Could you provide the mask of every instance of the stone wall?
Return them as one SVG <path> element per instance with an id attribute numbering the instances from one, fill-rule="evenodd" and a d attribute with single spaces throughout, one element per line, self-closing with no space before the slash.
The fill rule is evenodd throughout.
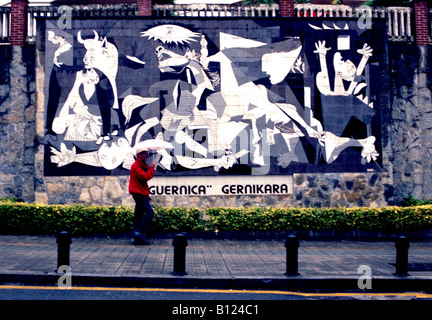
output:
<path id="1" fill-rule="evenodd" d="M 398 44 L 390 43 L 391 97 L 388 108 L 389 112 L 382 115 L 382 119 L 387 122 L 388 132 L 383 134 L 383 148 L 385 158 L 383 172 L 357 173 L 305 173 L 293 175 L 292 193 L 284 195 L 267 195 L 252 196 L 236 195 L 214 196 L 155 196 L 154 200 L 156 204 L 168 206 L 196 206 L 201 207 L 222 206 L 381 206 L 400 203 L 404 198 L 411 194 L 417 198 L 432 198 L 431 169 L 432 137 L 432 108 L 430 88 L 430 47 L 421 48 L 411 44 Z M 128 176 L 61 177 L 44 177 L 43 170 L 42 134 L 44 117 L 42 105 L 45 80 L 42 72 L 34 72 L 43 68 L 41 56 L 34 59 L 35 47 L 2 46 L 0 63 L 3 71 L 0 81 L 0 123 L 1 127 L 0 164 L 0 197 L 17 197 L 30 202 L 35 201 L 45 203 L 81 203 L 101 205 L 133 205 L 133 199 L 127 194 Z"/>
<path id="2" fill-rule="evenodd" d="M 35 133 L 35 91 L 34 46 L 25 47 L 15 46 L 1 46 L 0 60 L 2 72 L 0 83 L 0 128 L 1 132 L 0 157 L 0 197 L 15 197 L 29 201 L 34 201 L 34 181 L 35 151 L 34 147 Z"/>
<path id="3" fill-rule="evenodd" d="M 291 205 L 310 207 L 335 207 L 339 206 L 346 207 L 362 207 L 366 206 L 373 207 L 379 207 L 387 205 L 386 193 L 387 185 L 389 182 L 389 175 L 386 173 L 354 173 L 334 174 L 296 174 L 294 177 L 294 198 Z"/>
<path id="4" fill-rule="evenodd" d="M 234 195 L 212 196 L 153 196 L 153 203 L 162 206 L 192 206 L 203 208 L 222 206 L 231 207 L 247 206 L 276 207 L 294 206 L 315 207 L 335 207 L 339 206 L 354 207 L 368 206 L 378 207 L 387 205 L 386 196 L 386 189 L 389 182 L 389 175 L 381 173 L 346 173 L 344 174 L 295 174 L 293 185 L 294 193 L 284 195 Z M 38 202 L 55 204 L 74 203 L 79 203 L 99 205 L 119 205 L 134 206 L 133 198 L 127 193 L 128 177 L 45 177 L 45 183 L 39 186 L 35 196 Z"/>
<path id="5" fill-rule="evenodd" d="M 390 55 L 391 76 L 392 84 L 391 141 L 392 147 L 391 153 L 392 175 L 392 193 L 388 200 L 391 203 L 398 203 L 410 194 L 419 199 L 425 198 L 432 198 L 432 163 L 431 159 L 432 151 L 432 126 L 431 79 L 431 61 L 430 46 L 419 46 L 404 44 L 391 44 Z"/>

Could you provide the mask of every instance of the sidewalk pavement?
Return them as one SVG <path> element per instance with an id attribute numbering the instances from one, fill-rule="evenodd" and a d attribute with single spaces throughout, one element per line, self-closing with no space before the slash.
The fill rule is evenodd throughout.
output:
<path id="1" fill-rule="evenodd" d="M 129 236 L 95 236 L 93 237 L 73 237 L 70 247 L 70 264 L 73 286 L 139 287 L 176 288 L 265 289 L 312 292 L 365 292 L 432 292 L 432 241 L 411 242 L 409 250 L 409 276 L 395 276 L 396 247 L 394 242 L 386 241 L 352 241 L 348 240 L 334 241 L 300 240 L 298 251 L 298 276 L 286 276 L 286 254 L 285 241 L 268 239 L 254 240 L 188 238 L 188 244 L 186 248 L 186 275 L 173 275 L 174 267 L 174 250 L 172 238 L 154 237 L 149 246 L 137 246 L 131 245 Z M 61 274 L 57 272 L 57 245 L 55 236 L 30 236 L 0 235 L 0 284 L 30 284 L 57 285 Z M 362 289 L 358 286 L 360 276 L 365 276 L 358 268 L 363 265 L 370 266 L 372 278 L 372 290 Z"/>

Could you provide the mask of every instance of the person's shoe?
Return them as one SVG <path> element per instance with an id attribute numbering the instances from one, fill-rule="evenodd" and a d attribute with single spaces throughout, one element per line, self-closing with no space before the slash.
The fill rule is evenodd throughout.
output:
<path id="1" fill-rule="evenodd" d="M 134 238 L 136 237 L 132 238 L 131 243 L 133 245 L 149 245 L 150 243 L 150 242 L 146 240 L 142 240 L 138 238 Z"/>
<path id="2" fill-rule="evenodd" d="M 135 244 L 146 245 L 150 243 L 147 239 L 146 235 L 135 231 L 134 233 L 133 231 L 133 244 Z"/>
<path id="3" fill-rule="evenodd" d="M 142 240 L 147 240 L 147 236 L 144 234 L 136 231 L 134 232 L 133 233 L 133 237 L 138 238 Z"/>

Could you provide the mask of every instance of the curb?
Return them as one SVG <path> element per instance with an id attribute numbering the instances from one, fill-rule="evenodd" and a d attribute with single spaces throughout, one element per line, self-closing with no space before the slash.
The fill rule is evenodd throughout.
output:
<path id="1" fill-rule="evenodd" d="M 372 289 L 358 289 L 358 277 L 310 276 L 258 277 L 249 276 L 235 277 L 205 277 L 162 275 L 132 276 L 81 274 L 72 274 L 72 286 L 77 289 L 81 286 L 110 287 L 145 288 L 171 288 L 194 289 L 221 289 L 244 290 L 276 290 L 310 292 L 353 292 L 370 293 L 415 291 L 420 292 L 432 293 L 432 276 L 425 276 L 404 277 L 398 276 L 372 277 Z M 54 272 L 50 273 L 24 272 L 4 273 L 0 272 L 0 284 L 46 285 L 51 286 L 56 286 L 60 276 L 63 275 Z"/>

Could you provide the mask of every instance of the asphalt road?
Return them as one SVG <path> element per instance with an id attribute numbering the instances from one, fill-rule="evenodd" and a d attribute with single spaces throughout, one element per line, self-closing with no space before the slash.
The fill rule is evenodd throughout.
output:
<path id="1" fill-rule="evenodd" d="M 85 314 L 86 318 L 91 316 L 104 317 L 120 312 L 138 312 L 144 318 L 147 313 L 156 311 L 157 318 L 166 319 L 189 319 L 193 318 L 208 319 L 276 319 L 282 314 L 290 313 L 295 310 L 301 311 L 303 317 L 309 318 L 309 316 L 319 317 L 327 313 L 332 315 L 332 319 L 339 317 L 333 311 L 345 307 L 349 310 L 371 310 L 368 312 L 383 312 L 387 317 L 391 314 L 397 315 L 406 311 L 407 306 L 411 306 L 417 311 L 423 309 L 429 312 L 432 306 L 432 294 L 426 294 L 418 292 L 398 293 L 308 293 L 283 291 L 243 290 L 178 289 L 130 288 L 74 287 L 67 289 L 60 289 L 55 286 L 39 286 L 1 285 L 0 290 L 0 307 L 5 312 L 10 309 L 16 315 L 28 315 L 33 318 L 40 315 L 46 318 L 64 315 L 73 317 Z"/>
<path id="2" fill-rule="evenodd" d="M 251 301 L 258 300 L 262 301 L 289 300 L 399 300 L 432 300 L 432 294 L 428 294 L 420 292 L 390 293 L 354 292 L 342 293 L 318 293 L 297 292 L 277 290 L 246 290 L 212 289 L 146 288 L 84 287 L 74 286 L 62 289 L 56 286 L 35 286 L 13 285 L 0 285 L 0 300 L 116 300 L 177 300 L 181 301 L 206 300 Z"/>
<path id="3" fill-rule="evenodd" d="M 305 300 L 307 297 L 292 295 L 280 291 L 267 291 L 217 290 L 189 289 L 162 289 L 140 288 L 111 288 L 89 287 L 73 287 L 70 289 L 59 289 L 53 286 L 14 286 L 0 286 L 0 300 L 182 300 L 180 301 L 189 300 L 287 300 L 296 299 Z"/>

